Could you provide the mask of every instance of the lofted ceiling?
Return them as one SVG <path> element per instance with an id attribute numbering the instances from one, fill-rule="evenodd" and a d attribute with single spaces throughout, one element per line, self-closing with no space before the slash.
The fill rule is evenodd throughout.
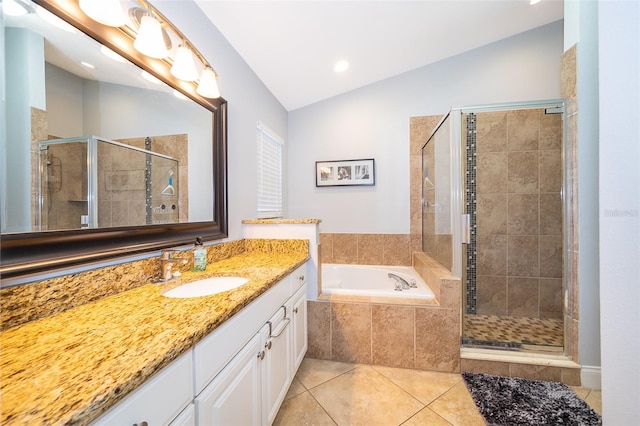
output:
<path id="1" fill-rule="evenodd" d="M 501 0 L 331 1 L 292 0 L 282 1 L 194 0 L 285 108 L 290 111 L 340 94 L 450 57 L 558 20 L 563 19 L 563 0 L 544 0 L 532 6 L 528 0 Z M 349 68 L 340 74 L 333 71 L 334 65 L 339 60 L 349 61 Z"/>

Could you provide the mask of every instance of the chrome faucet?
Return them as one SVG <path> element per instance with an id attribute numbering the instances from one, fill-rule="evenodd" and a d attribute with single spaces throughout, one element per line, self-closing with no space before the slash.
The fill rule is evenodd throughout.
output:
<path id="1" fill-rule="evenodd" d="M 397 275 L 392 273 L 388 273 L 388 277 L 393 279 L 396 280 L 396 285 L 395 290 L 398 291 L 402 291 L 404 288 L 405 290 L 410 288 L 409 283 L 403 278 Z"/>
<path id="2" fill-rule="evenodd" d="M 164 282 L 170 280 L 174 277 L 173 268 L 173 264 L 177 263 L 186 264 L 189 259 L 185 258 L 176 257 L 172 257 L 172 254 L 179 253 L 179 250 L 163 250 L 161 256 L 161 274 L 160 281 Z"/>
<path id="3" fill-rule="evenodd" d="M 398 291 L 407 290 L 410 288 L 417 288 L 417 285 L 415 281 L 416 280 L 412 280 L 410 284 L 408 281 L 403 278 L 393 273 L 388 273 L 388 278 L 392 278 L 397 281 L 396 282 L 395 291 Z"/>

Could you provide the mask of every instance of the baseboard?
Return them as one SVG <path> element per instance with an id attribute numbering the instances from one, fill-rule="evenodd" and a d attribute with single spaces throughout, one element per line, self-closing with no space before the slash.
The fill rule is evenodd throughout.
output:
<path id="1" fill-rule="evenodd" d="M 582 387 L 593 389 L 601 389 L 601 366 L 582 366 L 581 371 L 581 383 Z"/>

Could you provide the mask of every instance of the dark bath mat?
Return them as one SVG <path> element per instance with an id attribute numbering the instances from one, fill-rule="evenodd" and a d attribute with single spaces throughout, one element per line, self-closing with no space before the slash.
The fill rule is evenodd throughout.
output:
<path id="1" fill-rule="evenodd" d="M 601 425 L 602 421 L 600 416 L 593 410 L 572 390 L 562 383 L 541 381 L 466 372 L 462 374 L 466 385 L 475 403 L 488 425 L 497 426 L 513 426 L 517 425 L 536 426 L 561 425 L 582 426 Z"/>

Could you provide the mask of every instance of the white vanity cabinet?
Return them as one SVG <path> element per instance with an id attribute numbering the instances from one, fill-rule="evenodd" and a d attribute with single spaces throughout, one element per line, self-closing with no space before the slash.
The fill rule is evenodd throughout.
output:
<path id="1" fill-rule="evenodd" d="M 192 352 L 189 351 L 166 367 L 109 410 L 95 421 L 94 425 L 148 425 L 167 425 L 176 420 L 176 424 L 186 425 L 182 412 L 186 408 L 188 414 L 188 409 L 193 400 L 193 375 Z"/>
<path id="2" fill-rule="evenodd" d="M 302 265 L 263 294 L 199 342 L 195 346 L 149 380 L 95 421 L 93 425 L 165 425 L 176 426 L 215 425 L 270 425 L 274 420 L 307 348 L 306 295 L 305 265 Z"/>
<path id="3" fill-rule="evenodd" d="M 270 425 L 274 420 L 292 381 L 298 366 L 297 361 L 302 359 L 306 350 L 306 315 L 303 321 L 301 316 L 306 314 L 306 309 L 300 309 L 300 303 L 306 305 L 306 286 L 304 280 L 297 280 L 297 272 L 305 270 L 303 266 L 271 289 L 247 308 L 253 312 L 258 306 L 260 313 L 271 312 L 271 316 L 264 319 L 249 340 L 230 361 L 224 364 L 215 377 L 197 396 L 195 400 L 197 425 Z M 206 377 L 213 371 L 218 371 L 217 359 L 211 351 L 214 347 L 215 332 L 202 342 L 202 348 L 199 343 L 194 350 L 196 371 L 207 372 Z M 268 310 L 265 300 L 269 300 L 271 291 L 279 295 L 282 288 L 286 289 L 286 297 L 280 299 L 280 304 Z M 234 317 L 224 325 L 231 330 L 236 328 Z M 196 373 L 196 384 L 203 383 Z M 215 345 L 218 353 L 223 347 Z M 293 312 L 297 304 L 298 316 Z M 242 311 L 237 317 L 242 319 Z"/>

